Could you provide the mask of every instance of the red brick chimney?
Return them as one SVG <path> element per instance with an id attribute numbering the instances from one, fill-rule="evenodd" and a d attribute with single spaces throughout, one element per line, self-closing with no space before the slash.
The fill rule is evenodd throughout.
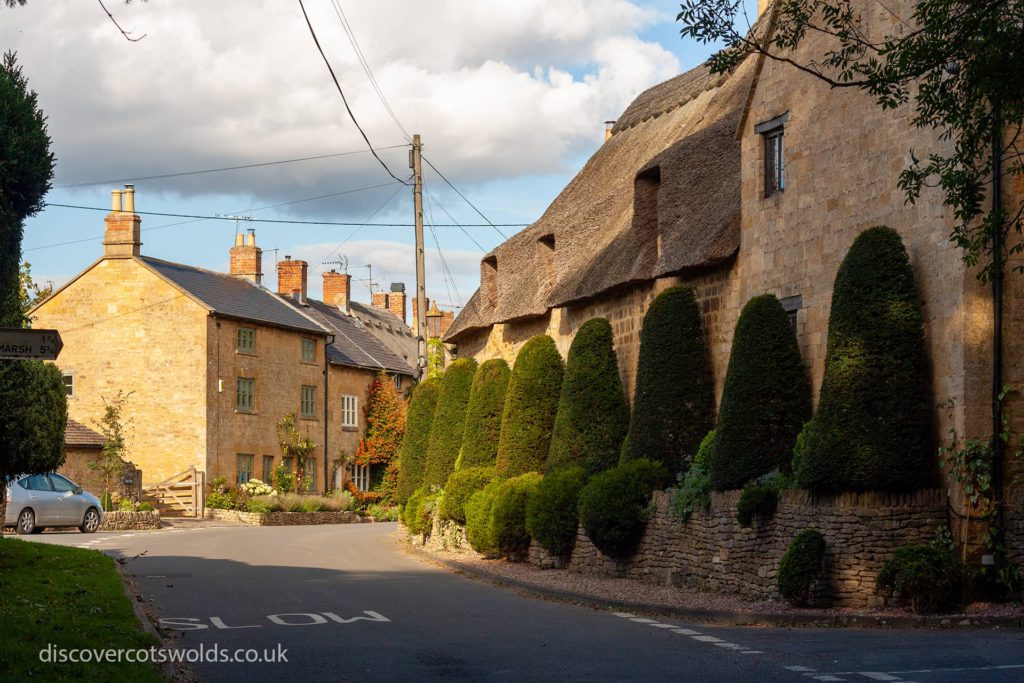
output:
<path id="1" fill-rule="evenodd" d="M 412 309 L 412 330 L 415 335 L 418 331 L 418 318 L 417 301 L 416 297 L 412 297 L 411 301 Z M 428 296 L 425 299 L 426 310 L 430 311 L 430 300 Z"/>
<path id="2" fill-rule="evenodd" d="M 124 190 L 112 190 L 112 204 L 111 213 L 107 215 L 105 219 L 104 256 L 108 258 L 125 258 L 139 255 L 141 244 L 140 232 L 141 218 L 135 214 L 134 199 L 134 185 L 126 184 Z"/>
<path id="3" fill-rule="evenodd" d="M 248 235 L 236 234 L 235 244 L 230 251 L 230 268 L 229 273 L 234 276 L 248 279 L 258 284 L 262 283 L 262 250 L 256 246 L 254 231 L 249 230 Z"/>
<path id="4" fill-rule="evenodd" d="M 323 301 L 328 305 L 333 306 L 347 313 L 351 313 L 351 276 L 346 273 L 339 273 L 332 269 L 328 272 L 323 272 Z"/>
<path id="5" fill-rule="evenodd" d="M 381 291 L 379 292 L 372 292 L 371 301 L 373 307 L 384 310 L 388 310 L 388 293 Z"/>
<path id="6" fill-rule="evenodd" d="M 277 262 L 278 278 L 278 293 L 285 296 L 294 296 L 298 293 L 298 299 L 301 303 L 305 303 L 307 296 L 307 262 L 300 260 L 291 260 L 290 256 L 286 255 L 283 261 Z"/>
<path id="7" fill-rule="evenodd" d="M 406 323 L 407 305 L 407 298 L 404 283 L 392 283 L 388 297 L 388 309 L 401 320 L 404 325 Z"/>
<path id="8" fill-rule="evenodd" d="M 444 311 L 440 325 L 440 337 L 443 339 L 454 322 L 454 311 Z"/>

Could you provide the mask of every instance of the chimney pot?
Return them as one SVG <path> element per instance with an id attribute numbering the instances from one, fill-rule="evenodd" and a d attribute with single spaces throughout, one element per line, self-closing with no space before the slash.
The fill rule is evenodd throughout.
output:
<path id="1" fill-rule="evenodd" d="M 121 190 L 113 190 L 112 193 L 112 197 L 111 212 L 120 212 L 122 209 L 122 194 Z"/>
<path id="2" fill-rule="evenodd" d="M 123 193 L 123 210 L 128 213 L 135 213 L 134 194 L 135 192 L 134 185 L 130 184 L 126 184 Z"/>
<path id="3" fill-rule="evenodd" d="M 141 218 L 134 214 L 134 189 L 132 185 L 126 185 L 125 189 L 112 191 L 112 210 L 105 218 L 104 256 L 110 258 L 127 258 L 140 255 L 141 240 L 140 235 Z"/>
<path id="4" fill-rule="evenodd" d="M 240 233 L 236 233 L 235 238 L 235 246 L 243 246 L 243 235 Z"/>
<path id="5" fill-rule="evenodd" d="M 258 284 L 262 283 L 262 250 L 256 246 L 254 231 L 250 231 L 247 237 L 241 233 L 236 233 L 234 246 L 230 249 L 230 262 L 229 273 L 234 276 L 245 278 Z"/>
<path id="6" fill-rule="evenodd" d="M 249 230 L 246 236 L 246 246 L 256 246 L 255 233 L 254 229 L 249 229 Z"/>

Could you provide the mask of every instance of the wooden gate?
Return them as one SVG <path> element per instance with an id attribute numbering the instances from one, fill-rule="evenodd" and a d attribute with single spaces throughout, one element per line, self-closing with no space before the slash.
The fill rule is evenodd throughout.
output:
<path id="1" fill-rule="evenodd" d="M 161 482 L 150 484 L 142 484 L 142 499 L 150 502 L 160 509 L 162 515 L 171 516 L 180 516 L 203 517 L 205 506 L 205 472 L 199 471 L 193 466 Z"/>

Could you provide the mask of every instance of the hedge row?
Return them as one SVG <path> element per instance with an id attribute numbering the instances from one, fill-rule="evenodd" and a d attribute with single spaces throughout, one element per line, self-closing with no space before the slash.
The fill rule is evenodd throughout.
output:
<path id="1" fill-rule="evenodd" d="M 469 395 L 478 363 L 472 358 L 461 358 L 451 364 L 440 379 L 441 385 L 428 443 L 423 483 L 427 485 L 443 486 L 453 471 L 463 439 Z"/>
<path id="2" fill-rule="evenodd" d="M 395 499 L 401 504 L 406 504 L 412 494 L 422 483 L 431 429 L 440 389 L 440 382 L 435 379 L 427 379 L 417 385 L 413 392 L 407 415 L 406 427 L 399 459 L 399 478 Z"/>
<path id="3" fill-rule="evenodd" d="M 459 467 L 494 466 L 496 459 L 501 427 L 501 421 L 507 386 L 511 372 L 507 363 L 502 359 L 492 359 L 481 364 L 474 375 L 466 414 L 465 429 L 459 459 Z"/>

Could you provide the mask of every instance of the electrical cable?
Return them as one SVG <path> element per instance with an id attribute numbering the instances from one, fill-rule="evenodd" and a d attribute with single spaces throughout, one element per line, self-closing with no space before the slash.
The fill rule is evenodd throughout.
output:
<path id="1" fill-rule="evenodd" d="M 463 225 L 459 224 L 452 216 L 451 214 L 437 198 L 432 195 L 430 195 L 433 200 L 439 207 L 462 231 L 481 251 L 482 253 L 486 254 L 487 250 L 478 242 L 465 230 Z M 440 223 L 434 225 L 441 227 Z M 482 225 L 477 227 L 483 227 Z"/>
<path id="2" fill-rule="evenodd" d="M 337 252 L 345 244 L 350 240 L 379 213 L 391 202 L 401 189 L 399 186 L 376 210 L 367 217 L 365 221 L 353 230 L 345 239 L 329 252 L 317 266 L 317 268 L 325 264 L 328 259 Z"/>
<path id="3" fill-rule="evenodd" d="M 452 289 L 454 286 L 458 301 L 461 306 L 461 298 L 458 294 L 457 286 L 455 286 L 454 280 L 440 246 L 433 224 L 433 217 L 431 205 L 428 194 L 426 203 L 428 215 L 430 216 L 430 222 L 427 224 L 433 237 L 436 249 L 438 254 L 442 269 L 442 273 L 449 301 L 452 299 Z M 452 287 L 449 287 L 450 280 Z"/>
<path id="4" fill-rule="evenodd" d="M 508 239 L 506 235 L 486 216 L 461 192 L 436 168 L 426 156 L 421 157 L 433 171 L 454 191 L 479 215 L 490 225 L 493 227 L 504 240 Z"/>

